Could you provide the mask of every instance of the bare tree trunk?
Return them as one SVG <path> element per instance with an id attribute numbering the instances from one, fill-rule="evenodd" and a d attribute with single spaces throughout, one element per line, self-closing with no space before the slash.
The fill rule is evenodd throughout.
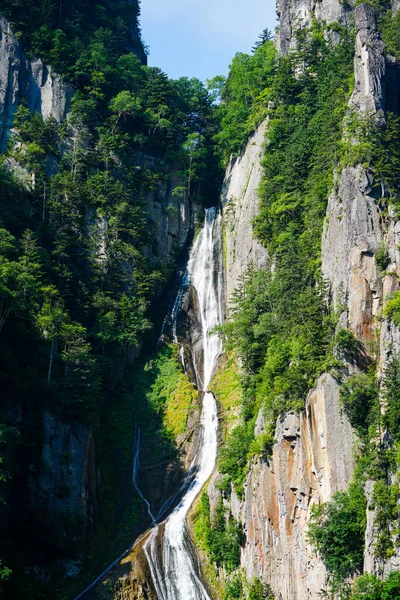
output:
<path id="1" fill-rule="evenodd" d="M 49 363 L 48 373 L 47 382 L 49 383 L 51 378 L 53 361 L 54 351 L 55 344 L 54 339 L 53 339 L 51 343 L 51 349 Z"/>
<path id="2" fill-rule="evenodd" d="M 115 130 L 118 124 L 121 117 L 122 113 L 119 113 L 117 118 L 111 131 L 111 135 L 114 135 Z"/>
<path id="3" fill-rule="evenodd" d="M 42 217 L 43 222 L 45 220 L 46 202 L 46 183 L 44 183 L 43 200 Z"/>

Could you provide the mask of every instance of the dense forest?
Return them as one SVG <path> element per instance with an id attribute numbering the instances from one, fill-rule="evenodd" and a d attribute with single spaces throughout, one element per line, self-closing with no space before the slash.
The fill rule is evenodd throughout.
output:
<path id="1" fill-rule="evenodd" d="M 72 85 L 74 92 L 69 118 L 61 122 L 30 111 L 22 99 L 14 116 L 14 125 L 1 166 L 0 263 L 1 393 L 0 414 L 1 580 L 7 597 L 26 597 L 31 584 L 30 564 L 35 556 L 36 571 L 50 567 L 56 573 L 80 555 L 89 542 L 105 546 L 121 510 L 132 527 L 138 521 L 135 499 L 126 499 L 126 479 L 131 468 L 131 412 L 132 361 L 142 343 L 143 335 L 159 322 L 169 300 L 157 311 L 151 307 L 169 281 L 182 248 L 177 242 L 168 256 L 157 252 L 157 240 L 147 212 L 148 198 L 166 188 L 171 198 L 188 198 L 192 204 L 213 203 L 218 196 L 221 174 L 212 139 L 218 129 L 212 97 L 200 81 L 193 79 L 170 80 L 160 69 L 148 66 L 138 27 L 139 4 L 126 0 L 98 2 L 2 2 L 0 6 L 29 57 L 38 56 Z M 44 470 L 41 446 L 47 435 L 43 415 L 65 424 L 67 431 L 94 432 L 101 475 L 101 518 L 93 507 L 89 523 L 69 501 L 71 494 L 66 476 L 73 471 L 72 459 L 65 450 L 55 486 L 55 514 L 49 515 L 48 503 L 40 504 L 40 490 L 35 489 L 36 476 Z M 108 550 L 106 560 L 110 560 L 133 540 L 129 533 Z M 166 218 L 177 218 L 175 206 L 164 205 Z M 36 580 L 31 597 L 42 597 Z M 52 591 L 46 591 L 46 575 L 42 577 L 44 597 Z M 9 165 L 18 165 L 18 175 Z"/>
<path id="2" fill-rule="evenodd" d="M 261 269 L 250 262 L 231 298 L 227 299 L 229 319 L 217 330 L 223 339 L 225 356 L 211 387 L 218 401 L 222 420 L 218 472 L 214 492 L 203 492 L 193 512 L 193 535 L 208 583 L 221 600 L 273 600 L 273 588 L 260 577 L 248 578 L 241 567 L 247 533 L 231 506 L 245 501 L 248 476 L 255 463 L 272 464 L 277 424 L 288 413 L 299 415 L 306 408 L 308 395 L 322 374 L 329 374 L 340 386 L 340 406 L 356 436 L 353 477 L 348 488 L 312 508 L 306 539 L 328 572 L 325 596 L 353 600 L 394 600 L 400 597 L 400 571 L 363 573 L 368 511 L 374 511 L 375 541 L 372 554 L 383 564 L 399 553 L 400 356 L 391 345 L 383 371 L 376 338 L 367 347 L 343 318 L 348 297 L 334 303 L 329 283 L 323 275 L 321 248 L 329 197 L 338 192 L 341 171 L 360 167 L 367 171 L 384 228 L 397 216 L 400 204 L 400 118 L 396 85 L 387 86 L 384 115 L 360 114 L 350 103 L 356 84 L 354 69 L 355 28 L 351 18 L 346 25 L 313 19 L 310 27 L 294 29 L 291 52 L 280 53 L 270 31 L 263 31 L 250 54 L 236 53 L 227 77 L 219 76 L 205 84 L 196 79 L 171 80 L 160 69 L 148 66 L 139 26 L 140 4 L 132 0 L 39 0 L 0 0 L 0 9 L 29 61 L 39 58 L 73 88 L 69 117 L 60 121 L 30 110 L 21 93 L 0 165 L 0 515 L 0 594 L 5 598 L 67 598 L 92 579 L 122 551 L 143 528 L 143 505 L 131 485 L 132 451 L 138 424 L 147 428 L 149 452 L 172 461 L 178 453 L 176 439 L 184 434 L 189 413 L 196 408 L 199 394 L 183 372 L 175 345 L 156 345 L 160 327 L 171 300 L 176 269 L 185 256 L 204 208 L 218 204 L 225 166 L 243 156 L 250 135 L 266 120 L 267 126 L 259 198 L 259 213 L 252 223 L 255 238 L 267 251 L 273 268 Z M 389 66 L 400 60 L 400 11 L 393 12 L 390 1 L 371 0 Z M 72 500 L 80 494 L 71 487 L 83 445 L 95 466 L 85 469 L 88 493 L 84 510 Z M 400 291 L 393 292 L 376 321 L 400 327 Z M 391 255 L 384 240 L 372 257 L 379 277 L 390 276 Z M 44 449 L 58 437 L 62 440 L 56 474 Z M 191 215 L 182 235 L 180 211 L 188 203 Z M 165 223 L 167 242 L 161 240 L 155 220 Z M 260 415 L 265 423 L 261 435 L 255 427 Z M 161 209 L 154 218 L 154 201 Z"/>

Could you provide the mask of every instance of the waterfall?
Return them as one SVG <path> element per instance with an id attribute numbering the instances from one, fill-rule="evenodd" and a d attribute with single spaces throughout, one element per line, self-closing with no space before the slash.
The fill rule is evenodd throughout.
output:
<path id="1" fill-rule="evenodd" d="M 208 389 L 222 346 L 219 335 L 209 333 L 223 321 L 222 282 L 222 219 L 219 210 L 214 207 L 206 210 L 204 227 L 194 242 L 190 255 L 186 275 L 182 284 L 190 283 L 197 293 L 198 305 L 202 333 L 203 357 L 202 365 L 194 364 L 199 390 L 204 392 L 201 419 L 201 439 L 198 453 L 189 472 L 189 481 L 181 501 L 164 523 L 153 528 L 143 547 L 148 561 L 153 582 L 159 600 L 211 600 L 201 579 L 191 542 L 186 529 L 186 517 L 193 502 L 212 473 L 215 465 L 217 453 L 217 409 L 215 399 Z M 183 295 L 180 289 L 174 306 L 173 317 L 173 334 L 176 341 L 176 321 Z"/>

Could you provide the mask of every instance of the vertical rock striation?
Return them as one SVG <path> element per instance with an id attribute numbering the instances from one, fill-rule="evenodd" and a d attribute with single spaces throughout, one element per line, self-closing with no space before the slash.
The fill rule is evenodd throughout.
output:
<path id="1" fill-rule="evenodd" d="M 267 123 L 263 122 L 249 139 L 247 146 L 239 157 L 230 161 L 225 176 L 222 192 L 222 203 L 225 227 L 224 232 L 225 253 L 226 295 L 228 301 L 237 285 L 240 277 L 252 262 L 257 268 L 266 267 L 269 261 L 267 252 L 253 236 L 252 227 L 252 220 L 258 213 L 258 189 L 262 176 L 261 160 L 264 152 L 264 140 Z"/>
<path id="2" fill-rule="evenodd" d="M 245 484 L 245 496 L 242 502 L 233 494 L 231 502 L 233 515 L 243 523 L 246 540 L 240 561 L 249 578 L 258 577 L 269 583 L 277 598 L 284 600 L 301 600 L 318 598 L 320 590 L 326 584 L 326 569 L 307 541 L 307 525 L 313 504 L 329 501 L 336 491 L 346 489 L 353 472 L 352 446 L 354 437 L 347 419 L 340 410 L 339 399 L 339 383 L 328 373 L 320 378 L 315 389 L 311 390 L 306 401 L 306 410 L 298 414 L 290 413 L 277 422 L 276 439 L 272 459 L 268 462 L 258 459 L 252 465 Z"/>
<path id="3" fill-rule="evenodd" d="M 4 151 L 10 131 L 13 125 L 13 119 L 22 98 L 30 110 L 39 112 L 45 119 L 51 116 L 59 122 L 66 117 L 69 110 L 73 92 L 72 88 L 59 75 L 52 72 L 49 67 L 44 65 L 41 60 L 36 58 L 28 59 L 22 50 L 21 46 L 15 37 L 7 20 L 0 16 L 0 151 Z"/>

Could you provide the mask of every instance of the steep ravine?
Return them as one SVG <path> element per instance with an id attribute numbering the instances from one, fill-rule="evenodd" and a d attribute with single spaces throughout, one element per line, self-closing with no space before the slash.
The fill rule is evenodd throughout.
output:
<path id="1" fill-rule="evenodd" d="M 189 598 L 193 600 L 210 600 L 186 526 L 187 515 L 194 501 L 213 471 L 216 459 L 218 422 L 216 400 L 208 388 L 220 356 L 222 347 L 220 337 L 213 332 L 213 328 L 223 322 L 222 224 L 221 212 L 216 207 L 206 209 L 204 227 L 199 233 L 192 247 L 185 276 L 182 281 L 182 291 L 178 289 L 177 298 L 172 315 L 171 331 L 176 344 L 180 340 L 185 351 L 182 355 L 184 369 L 188 360 L 192 362 L 191 371 L 198 389 L 201 406 L 201 418 L 195 434 L 195 451 L 183 486 L 179 493 L 158 512 L 153 513 L 153 527 L 138 540 L 131 551 L 84 597 L 129 599 L 144 598 L 163 600 L 175 600 Z M 187 326 L 188 311 L 194 316 Z M 193 300 L 188 304 L 183 301 L 185 295 Z M 165 327 L 163 335 L 165 339 L 168 334 Z M 197 342 L 192 344 L 193 337 Z"/>
<path id="2" fill-rule="evenodd" d="M 229 161 L 221 193 L 222 234 L 202 246 L 204 230 L 194 238 L 188 273 L 182 277 L 176 305 L 173 293 L 160 286 L 153 304 L 170 296 L 171 317 L 166 319 L 157 348 L 147 360 L 140 341 L 115 354 L 111 371 L 121 386 L 129 369 L 129 397 L 117 427 L 130 432 L 121 449 L 123 461 L 131 465 L 133 455 L 137 460 L 134 471 L 137 499 L 129 477 L 117 503 L 134 500 L 134 520 L 123 533 L 135 545 L 82 598 L 101 600 L 221 600 L 227 573 L 223 567 L 214 570 L 221 587 L 206 578 L 211 571 L 203 566 L 186 529 L 186 520 L 215 464 L 216 405 L 208 390 L 221 349 L 218 336 L 207 337 L 213 327 L 232 315 L 231 297 L 249 267 L 274 272 L 277 263 L 252 232 L 259 209 L 259 188 L 264 172 L 263 161 L 270 122 L 269 117 L 255 129 L 241 153 Z M 336 164 L 324 220 L 321 244 L 321 272 L 327 288 L 327 298 L 337 318 L 336 331 L 349 330 L 356 340 L 360 360 L 343 360 L 340 377 L 332 370 L 322 373 L 305 396 L 304 409 L 283 414 L 277 419 L 271 453 L 251 457 L 241 496 L 232 489 L 222 491 L 217 467 L 207 487 L 212 512 L 220 504 L 243 530 L 240 548 L 240 568 L 247 583 L 258 579 L 269 586 L 276 600 L 317 600 L 328 585 L 328 570 L 310 541 L 307 530 L 314 506 L 330 502 L 336 492 L 346 490 L 354 477 L 360 441 L 343 408 L 340 397 L 341 384 L 376 361 L 378 382 L 383 380 L 392 356 L 400 356 L 400 330 L 384 312 L 389 299 L 400 290 L 400 221 L 394 208 L 388 205 L 385 185 L 364 161 L 349 165 Z M 95 426 L 69 421 L 46 409 L 37 414 L 41 436 L 34 459 L 25 465 L 30 505 L 61 538 L 69 536 L 63 514 L 75 515 L 81 543 L 85 544 L 105 519 L 102 497 L 109 482 L 103 482 L 99 454 L 108 455 L 98 444 Z M 369 3 L 335 0 L 276 0 L 281 25 L 274 44 L 282 57 L 296 50 L 301 34 L 320 24 L 332 47 L 338 42 L 342 26 L 354 30 L 354 86 L 346 113 L 385 127 L 388 111 L 400 115 L 400 67 L 394 56 L 388 56 L 382 39 L 379 12 Z M 150 235 L 141 248 L 142 258 L 170 275 L 187 251 L 203 210 L 188 191 L 176 193 L 183 185 L 179 165 L 166 165 L 156 152 L 136 152 L 133 167 L 163 171 L 142 202 Z M 6 20 L 0 17 L 0 149 L 4 152 L 21 99 L 30 111 L 53 117 L 58 124 L 67 120 L 74 89 L 38 59 L 27 57 Z M 377 556 L 376 543 L 379 536 L 374 505 L 374 480 L 363 482 L 367 503 L 363 572 L 383 577 L 400 568 L 400 550 L 396 543 L 388 556 Z M 110 219 L 89 207 L 85 213 L 85 228 L 96 239 L 96 264 L 107 260 Z M 63 578 L 82 574 L 84 551 L 78 552 L 77 560 L 59 559 L 57 566 Z M 35 175 L 9 156 L 5 163 L 27 190 L 35 184 Z M 227 417 L 222 403 L 217 406 L 225 420 L 218 439 L 223 445 L 225 433 L 241 419 L 236 404 Z M 271 431 L 261 408 L 255 423 L 256 437 Z M 29 416 L 29 410 L 19 405 L 10 411 L 19 428 Z M 347 144 L 357 146 L 357 137 L 345 119 L 342 136 Z M 46 583 L 50 573 L 30 565 L 33 575 Z M 217 209 L 206 209 L 206 231 L 210 215 L 219 220 Z M 120 535 L 120 510 L 114 524 L 114 535 Z M 52 157 L 48 168 L 57 173 L 59 166 Z M 1 510 L 0 521 L 7 526 L 8 512 Z M 108 552 L 108 538 L 103 537 L 101 551 Z M 238 360 L 234 373 L 241 372 L 243 365 Z M 192 269 L 203 260 L 195 278 Z M 397 0 L 391 3 L 393 11 L 400 8 Z M 205 441 L 209 454 L 200 454 Z M 77 142 L 73 130 L 68 144 Z M 393 443 L 382 436 L 382 445 Z M 383 251 L 385 268 L 379 262 Z M 227 368 L 225 356 L 220 370 Z M 176 384 L 171 394 L 170 379 Z M 392 472 L 388 479 L 397 484 Z"/>

